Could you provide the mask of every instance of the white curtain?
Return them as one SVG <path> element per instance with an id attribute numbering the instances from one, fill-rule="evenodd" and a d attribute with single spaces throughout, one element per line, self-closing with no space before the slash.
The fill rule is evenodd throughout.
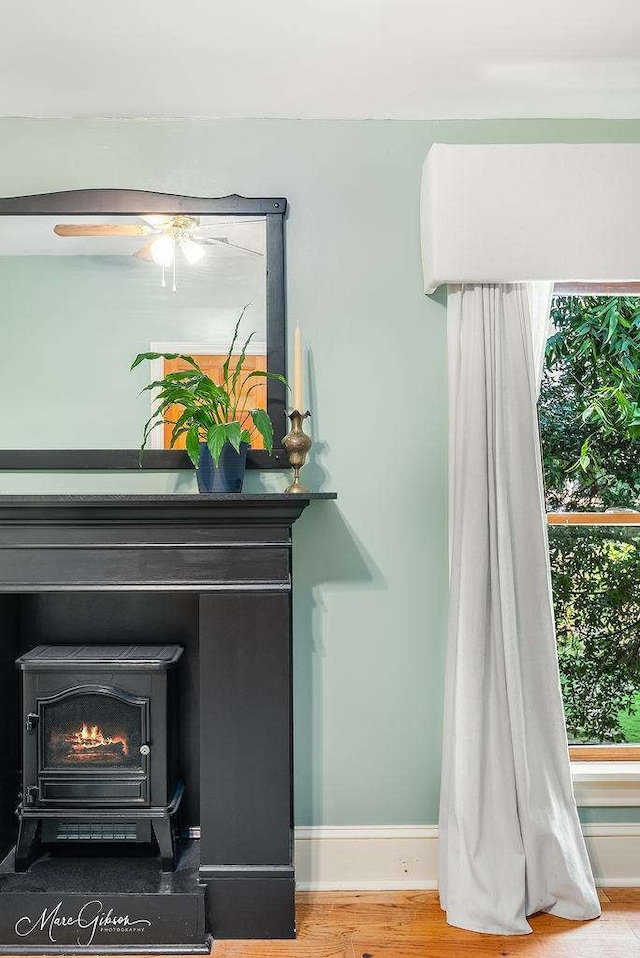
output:
<path id="1" fill-rule="evenodd" d="M 550 290 L 535 284 L 450 286 L 449 290 L 450 463 L 450 619 L 446 686 L 440 826 L 440 896 L 450 924 L 485 933 L 522 934 L 531 931 L 526 916 L 542 910 L 569 919 L 592 919 L 601 913 L 573 796 L 556 652 L 536 404 Z"/>

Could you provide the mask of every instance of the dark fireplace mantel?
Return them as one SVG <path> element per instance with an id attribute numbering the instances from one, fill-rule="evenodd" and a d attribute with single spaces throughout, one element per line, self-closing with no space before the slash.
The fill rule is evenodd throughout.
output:
<path id="1" fill-rule="evenodd" d="M 293 523 L 312 500 L 336 498 L 332 493 L 311 493 L 307 495 L 266 494 L 246 495 L 138 495 L 0 496 L 0 592 L 69 590 L 142 589 L 249 590 L 290 590 L 290 531 Z"/>
<path id="2" fill-rule="evenodd" d="M 292 704 L 291 681 L 292 607 L 292 525 L 312 500 L 336 498 L 331 492 L 302 495 L 0 495 L 0 695 L 0 751 L 5 755 L 4 780 L 0 782 L 0 836 L 2 856 L 15 840 L 14 807 L 17 758 L 14 753 L 15 726 L 8 720 L 17 704 L 15 658 L 39 644 L 180 642 L 186 649 L 180 665 L 187 693 L 184 707 L 187 825 L 200 839 L 200 879 L 206 887 L 206 925 L 215 937 L 284 938 L 295 934 L 292 814 Z"/>

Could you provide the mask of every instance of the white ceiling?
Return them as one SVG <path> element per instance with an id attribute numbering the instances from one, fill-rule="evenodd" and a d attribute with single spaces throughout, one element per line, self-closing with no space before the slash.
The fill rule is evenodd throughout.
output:
<path id="1" fill-rule="evenodd" d="M 635 0 L 386 0 L 111 0 L 105 4 L 80 0 L 4 0 L 0 38 L 0 115 L 14 116 L 412 118 L 640 116 L 640 4 Z"/>

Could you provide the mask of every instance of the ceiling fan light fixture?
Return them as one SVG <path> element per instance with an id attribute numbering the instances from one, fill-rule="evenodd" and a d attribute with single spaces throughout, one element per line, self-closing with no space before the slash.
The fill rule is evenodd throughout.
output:
<path id="1" fill-rule="evenodd" d="M 150 247 L 151 258 L 159 265 L 165 267 L 171 266 L 174 260 L 175 254 L 175 240 L 171 235 L 163 234 L 153 240 Z"/>
<path id="2" fill-rule="evenodd" d="M 205 251 L 203 247 L 189 238 L 184 238 L 180 240 L 180 248 L 188 264 L 193 266 L 199 262 L 205 255 Z"/>

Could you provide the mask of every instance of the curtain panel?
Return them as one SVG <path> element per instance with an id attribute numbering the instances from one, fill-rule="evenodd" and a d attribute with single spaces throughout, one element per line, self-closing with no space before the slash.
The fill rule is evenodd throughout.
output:
<path id="1" fill-rule="evenodd" d="M 551 287 L 529 284 L 450 286 L 448 304 L 450 409 L 450 603 L 440 822 L 440 896 L 449 923 L 477 932 L 520 935 L 531 931 L 526 916 L 542 910 L 572 920 L 598 917 L 600 909 L 573 796 L 557 659 L 536 406 Z"/>

